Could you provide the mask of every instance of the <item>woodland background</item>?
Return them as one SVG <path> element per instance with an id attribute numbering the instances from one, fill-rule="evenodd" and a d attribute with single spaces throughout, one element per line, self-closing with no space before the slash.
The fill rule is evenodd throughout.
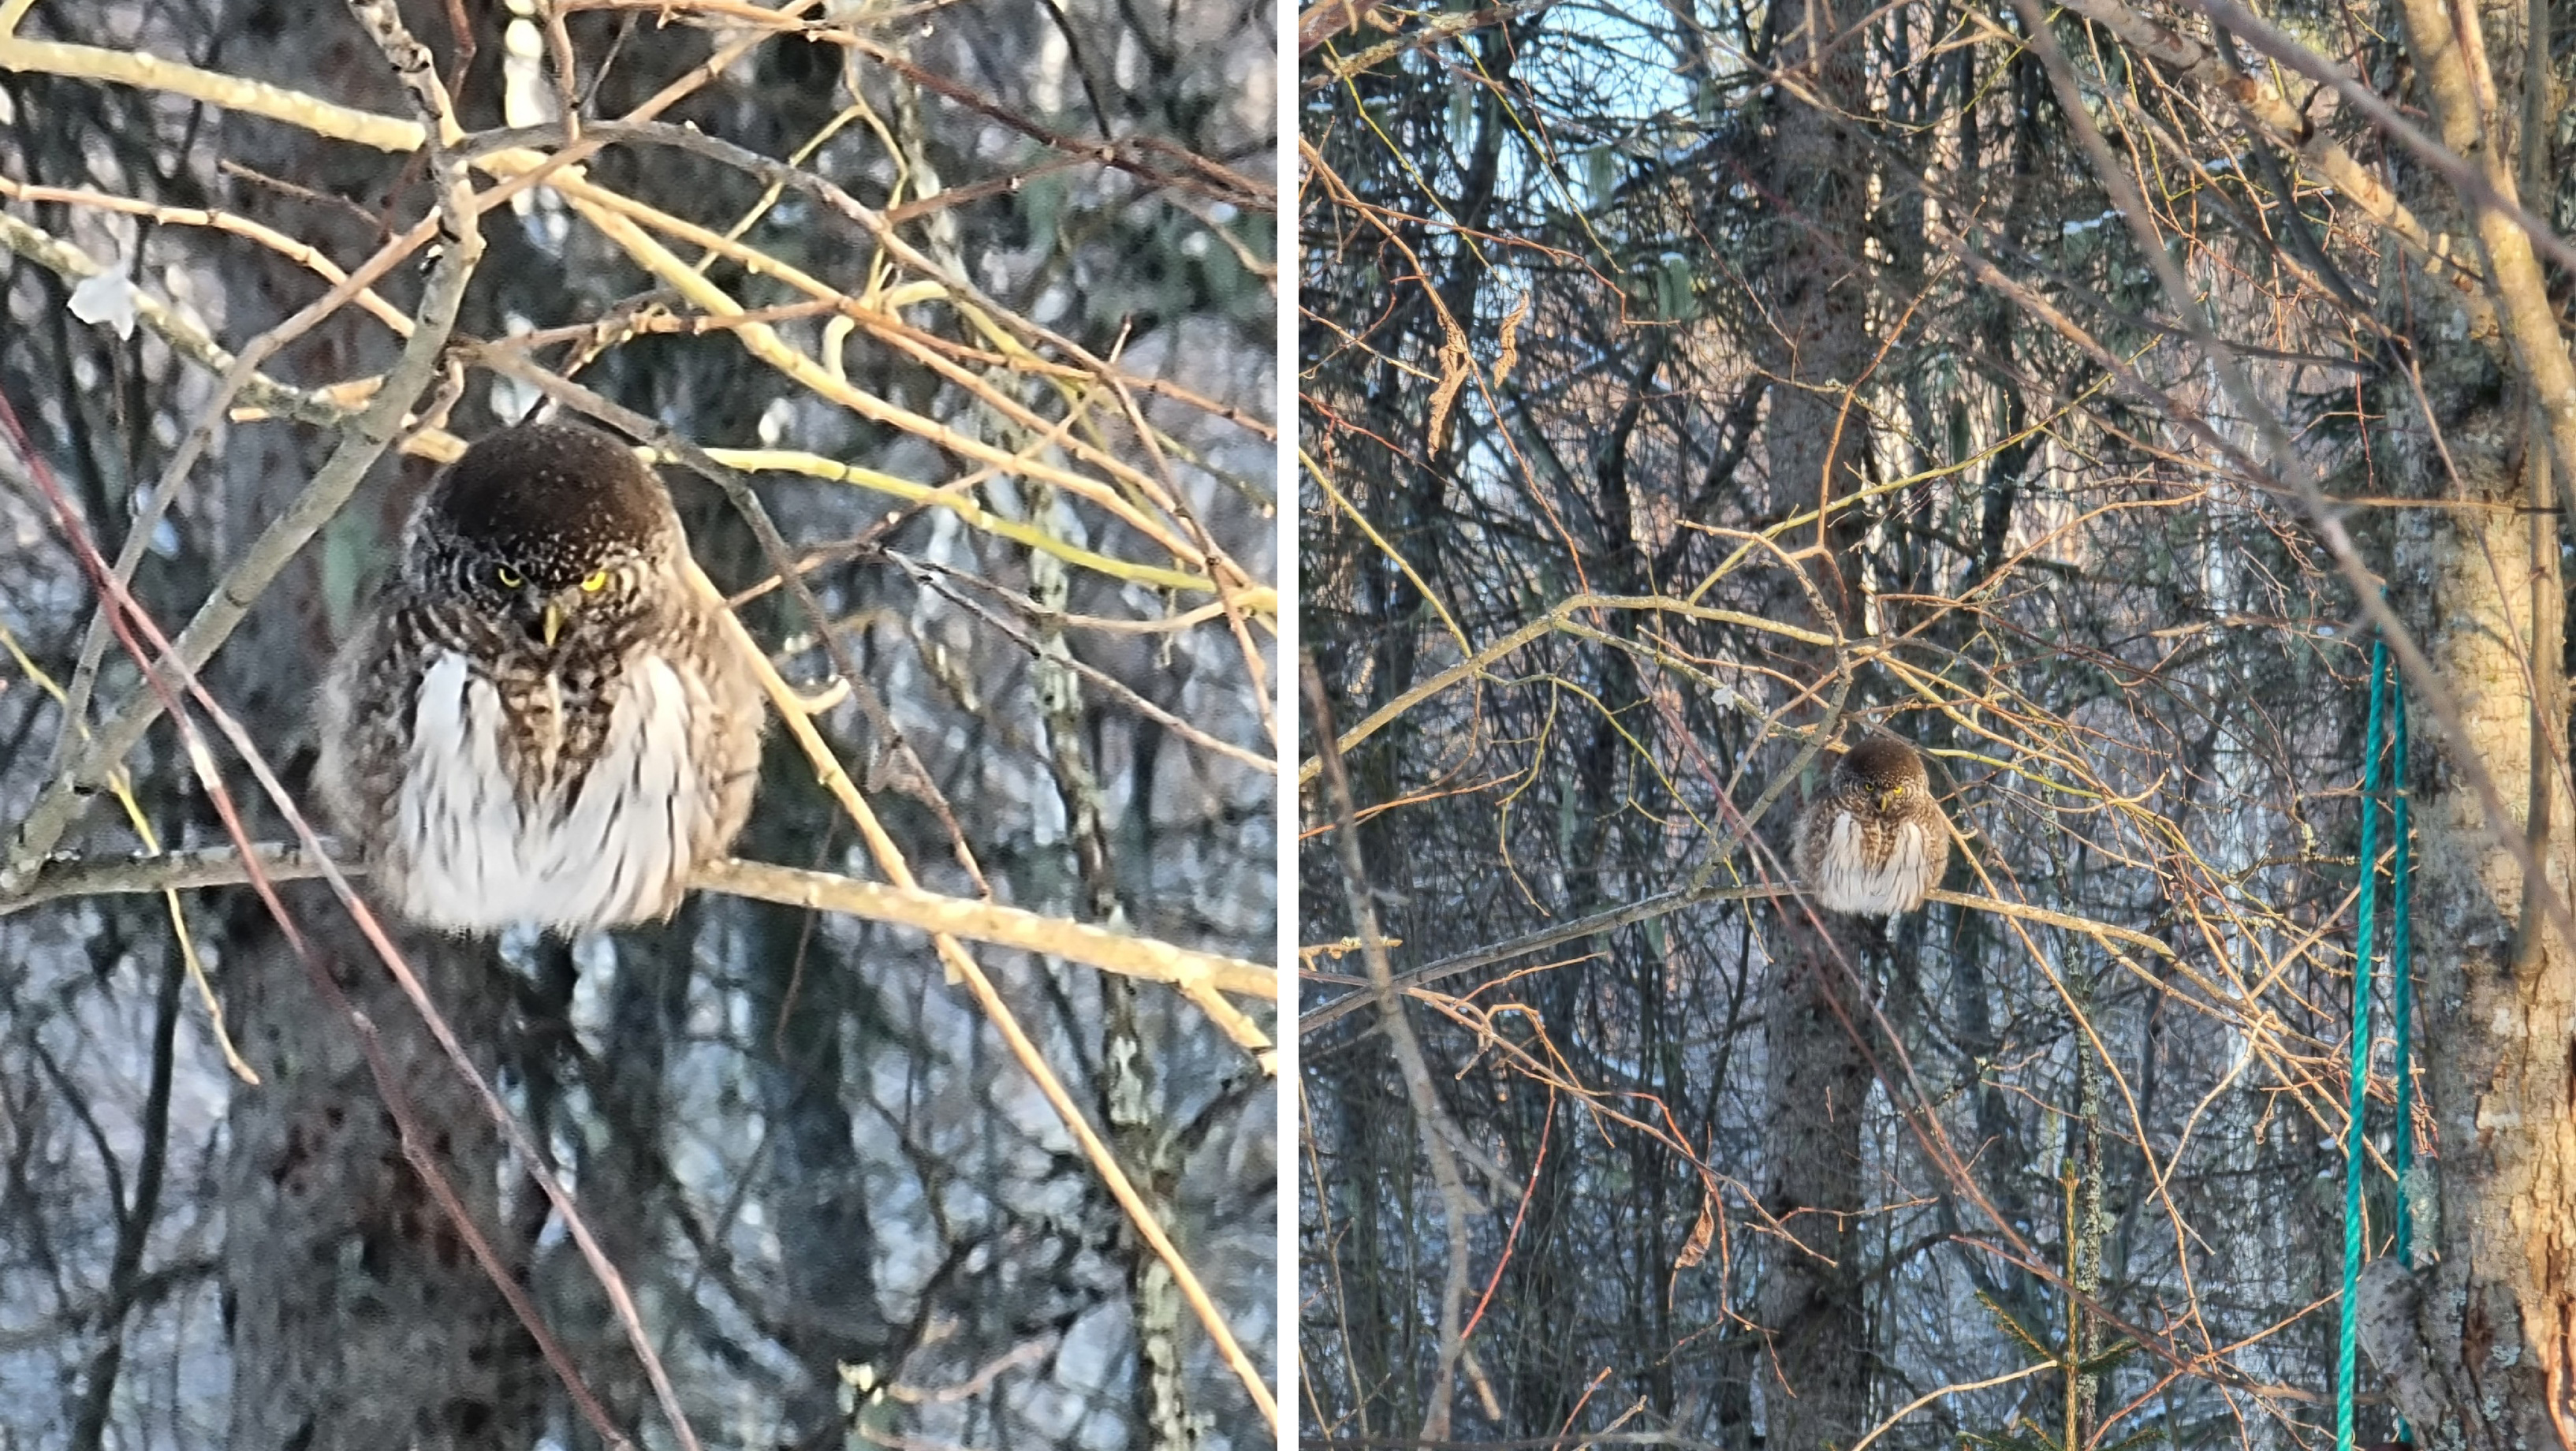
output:
<path id="1" fill-rule="evenodd" d="M 2414 1023 L 2411 1123 L 2398 1124 L 2385 969 L 2376 980 L 2357 1433 L 2443 1447 L 2576 1446 L 2576 1144 L 2564 554 L 2576 476 L 2576 373 L 2567 359 L 2576 7 L 2547 1 L 1833 3 L 1315 5 L 1300 16 L 1300 623 L 1333 741 L 1302 740 L 1299 1415 L 1307 1445 L 1834 1447 L 2321 1446 L 2333 1438 L 2366 676 L 2382 628 L 2407 684 Z M 1876 727 L 1918 743 L 1960 839 L 1941 900 L 1888 926 L 1815 920 L 1782 883 L 1788 823 L 1841 736 Z M 2413 1264 L 2392 1256 L 2395 1134 L 2415 1135 Z"/>
<path id="2" fill-rule="evenodd" d="M 1261 4 L 329 3 L 319 0 L 6 1 L 0 18 L 0 394 L 25 430 L 0 455 L 0 1063 L 0 1446 L 277 1447 L 1267 1445 L 1273 1433 L 1242 1374 L 1276 1375 L 1276 1085 L 1265 1070 L 1275 918 L 1275 41 Z M 946 981 L 929 938 L 870 909 L 822 912 L 700 891 L 670 926 L 581 943 L 393 941 L 519 1133 L 508 1139 L 326 888 L 278 886 L 306 958 L 251 888 L 131 893 L 199 869 L 127 854 L 204 848 L 223 877 L 234 810 L 255 841 L 294 840 L 225 722 L 299 795 L 311 761 L 310 691 L 437 459 L 546 399 L 672 449 L 713 449 L 665 465 L 703 562 L 793 688 L 820 699 L 811 723 L 961 932 L 1020 908 L 1041 952 L 968 945 L 994 996 Z M 759 807 L 741 854 L 857 890 L 889 873 L 785 722 L 772 722 Z M 81 540 L 95 544 L 162 632 L 187 636 L 213 703 L 110 748 L 151 690 L 103 616 Z M 1121 1164 L 1239 1349 L 1230 1361 L 1031 1078 L 1046 1064 Z M 1235 961 L 1180 988 L 1103 971 L 1083 923 Z M 555 1174 L 636 1306 L 630 1325 L 537 1186 Z M 759 500 L 812 598 L 793 601 L 747 519 L 693 463 Z M 481 1264 L 437 1194 L 455 1194 L 496 1259 Z M 65 732 L 68 693 L 110 747 Z M 580 164 L 513 185 L 547 154 Z"/>

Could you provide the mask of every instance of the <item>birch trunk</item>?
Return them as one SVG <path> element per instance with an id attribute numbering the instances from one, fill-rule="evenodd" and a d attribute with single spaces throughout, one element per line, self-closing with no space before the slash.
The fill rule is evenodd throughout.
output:
<path id="1" fill-rule="evenodd" d="M 2436 1145 L 2419 1193 L 2418 1271 L 2382 1261 L 2364 1286 L 2365 1344 L 2424 1445 L 2482 1447 L 2569 1445 L 2570 1325 L 2576 1317 L 2576 1057 L 2576 951 L 2530 909 L 2524 870 L 2496 840 L 2462 768 L 2471 759 L 2485 768 L 2560 895 L 2568 893 L 2572 814 L 2567 801 L 2560 516 L 2531 509 L 2551 499 L 2550 439 L 2568 358 L 2554 327 L 2517 335 L 2515 363 L 2505 366 L 2467 340 L 2417 335 L 2430 418 L 2402 382 L 2390 402 L 2396 461 L 2408 492 L 2484 507 L 2408 511 L 2401 524 L 2390 588 L 2464 712 L 2463 736 L 2419 726 L 2408 770 L 2418 836 L 2413 902 L 2423 1090 Z M 2512 189 L 2526 36 L 2523 0 L 2473 9 L 2407 0 L 2400 6 L 2418 94 L 2445 142 Z M 2508 313 L 2533 279 L 2528 250 L 2497 247 L 2493 221 L 2474 224 Z M 2466 230 L 2457 199 L 2419 176 L 2413 197 Z M 2416 273 L 2404 279 L 2419 298 L 2427 285 Z"/>

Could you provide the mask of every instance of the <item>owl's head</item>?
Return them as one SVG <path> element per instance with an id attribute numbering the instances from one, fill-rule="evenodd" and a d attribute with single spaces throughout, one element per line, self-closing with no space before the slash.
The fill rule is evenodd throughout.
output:
<path id="1" fill-rule="evenodd" d="M 1930 784 L 1927 771 L 1919 755 L 1910 745 L 1893 737 L 1872 735 L 1853 747 L 1837 765 L 1837 774 L 1864 790 L 1882 813 L 1892 813 L 1911 798 L 1929 795 Z"/>
<path id="2" fill-rule="evenodd" d="M 483 619 L 508 622 L 534 646 L 551 653 L 560 642 L 613 638 L 663 599 L 686 552 L 675 513 L 661 483 L 624 444 L 599 431 L 573 423 L 551 422 L 519 426 L 476 442 L 440 476 L 421 501 L 406 536 L 405 568 L 412 586 L 427 596 L 469 602 Z"/>

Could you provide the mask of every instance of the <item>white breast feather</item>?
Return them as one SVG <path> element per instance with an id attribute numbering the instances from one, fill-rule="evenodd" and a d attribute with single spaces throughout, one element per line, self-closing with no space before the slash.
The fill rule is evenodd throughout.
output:
<path id="1" fill-rule="evenodd" d="M 502 716 L 498 692 L 454 652 L 441 652 L 426 672 L 415 709 L 413 751 L 396 804 L 397 854 L 383 866 L 383 885 L 407 915 L 435 925 L 466 931 L 498 931 L 522 922 L 577 930 L 657 916 L 675 897 L 698 821 L 711 809 L 688 758 L 690 695 L 675 671 L 657 655 L 630 664 L 612 707 L 602 753 L 568 805 L 555 795 L 522 805 L 502 768 L 497 742 Z"/>
<path id="2" fill-rule="evenodd" d="M 1833 815 L 1824 855 L 1829 877 L 1829 905 L 1834 905 L 1837 898 L 1848 899 L 1863 890 L 1864 870 L 1862 866 L 1861 828 L 1855 816 L 1846 810 Z"/>
<path id="3" fill-rule="evenodd" d="M 1886 864 L 1875 870 L 1865 865 L 1861 824 L 1853 812 L 1834 812 L 1817 855 L 1817 879 L 1812 888 L 1822 906 L 1840 912 L 1880 915 L 1912 909 L 1920 903 L 1923 890 L 1930 885 L 1928 843 L 1921 823 L 1909 821 L 1897 827 Z"/>
<path id="4" fill-rule="evenodd" d="M 1923 890 L 1930 884 L 1926 880 L 1927 855 L 1924 830 L 1919 822 L 1907 821 L 1896 830 L 1881 898 L 1893 910 L 1908 910 L 1919 904 Z"/>

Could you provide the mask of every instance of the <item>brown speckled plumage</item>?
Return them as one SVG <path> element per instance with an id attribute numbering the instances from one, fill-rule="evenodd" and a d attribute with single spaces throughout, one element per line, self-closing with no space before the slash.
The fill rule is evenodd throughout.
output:
<path id="1" fill-rule="evenodd" d="M 1793 866 L 1818 904 L 1832 911 L 1882 916 L 1917 909 L 1945 869 L 1951 839 L 1946 820 L 1933 799 L 1925 765 L 1912 747 L 1891 737 L 1873 736 L 1853 748 L 1830 770 L 1823 793 L 1809 803 L 1793 834 Z"/>
<path id="2" fill-rule="evenodd" d="M 523 921 L 573 932 L 668 916 L 695 864 L 721 856 L 747 818 L 757 764 L 762 699 L 756 680 L 686 580 L 687 545 L 662 484 L 619 442 L 584 426 L 549 422 L 509 430 L 477 443 L 430 487 L 405 530 L 400 567 L 338 654 L 321 698 L 319 788 L 331 816 L 369 858 L 376 900 L 417 921 L 461 931 L 494 931 Z"/>

